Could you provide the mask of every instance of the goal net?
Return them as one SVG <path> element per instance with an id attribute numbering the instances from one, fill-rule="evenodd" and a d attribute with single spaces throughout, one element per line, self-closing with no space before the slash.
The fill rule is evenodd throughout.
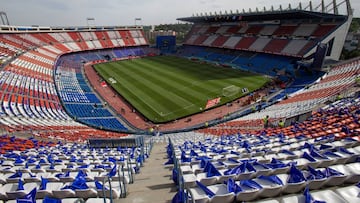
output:
<path id="1" fill-rule="evenodd" d="M 230 97 L 235 95 L 239 93 L 240 89 L 239 87 L 234 85 L 229 85 L 231 86 L 224 87 L 222 90 L 222 95 L 225 97 Z"/>

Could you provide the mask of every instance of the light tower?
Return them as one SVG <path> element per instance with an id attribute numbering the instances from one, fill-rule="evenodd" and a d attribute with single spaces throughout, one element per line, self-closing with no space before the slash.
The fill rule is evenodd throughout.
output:
<path id="1" fill-rule="evenodd" d="M 141 25 L 142 18 L 135 18 L 134 21 L 134 25 L 137 26 L 137 22 L 140 22 Z"/>
<path id="2" fill-rule="evenodd" d="M 93 17 L 87 17 L 86 19 L 88 28 L 90 26 L 95 26 L 95 18 Z"/>
<path id="3" fill-rule="evenodd" d="M 0 15 L 1 21 L 2 24 L 0 25 L 10 25 L 9 22 L 8 18 L 7 17 L 6 12 L 0 11 Z"/>

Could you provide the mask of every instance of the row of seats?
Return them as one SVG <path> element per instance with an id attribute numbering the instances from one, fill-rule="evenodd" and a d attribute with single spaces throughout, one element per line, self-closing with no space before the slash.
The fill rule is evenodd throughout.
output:
<path id="1" fill-rule="evenodd" d="M 270 118 L 270 123 L 273 123 L 266 129 L 262 129 L 264 124 L 262 119 L 252 120 L 236 120 L 225 123 L 223 125 L 210 128 L 202 131 L 203 132 L 218 135 L 238 133 L 238 132 L 247 133 L 245 132 L 259 133 L 271 135 L 276 134 L 281 134 L 292 137 L 295 137 L 300 135 L 310 137 L 335 136 L 338 138 L 357 135 L 360 131 L 358 119 L 359 115 L 359 98 L 348 98 L 339 100 L 323 107 L 314 112 L 307 120 L 300 123 L 295 123 L 283 128 L 269 128 L 272 126 L 277 126 L 277 121 Z M 248 127 L 241 127 L 246 126 Z"/>
<path id="2" fill-rule="evenodd" d="M 0 92 L 1 106 L 0 110 L 1 118 L 1 123 L 10 131 L 17 131 L 28 130 L 33 128 L 40 129 L 57 129 L 62 125 L 64 130 L 72 130 L 76 125 L 80 131 L 83 131 L 84 126 L 72 120 L 60 103 L 59 94 L 61 99 L 66 102 L 84 102 L 84 99 L 91 103 L 101 104 L 100 101 L 91 90 L 82 75 L 81 68 L 76 64 L 77 68 L 70 70 L 70 80 L 61 81 L 61 84 L 55 84 L 56 79 L 66 75 L 66 72 L 57 71 L 59 63 L 56 63 L 58 56 L 66 53 L 97 49 L 145 45 L 147 44 L 142 30 L 132 30 L 92 31 L 61 32 L 47 33 L 1 33 L 0 38 L 1 50 L 7 50 L 6 53 L 11 62 L 1 71 Z M 78 62 L 103 59 L 107 54 L 111 58 L 116 58 L 118 57 L 114 50 L 105 50 L 96 54 L 86 53 L 80 54 L 76 57 Z M 119 121 L 111 119 L 107 122 L 101 120 L 96 117 L 88 122 L 82 121 L 96 127 L 106 127 L 108 123 L 112 130 L 121 129 L 126 129 Z M 115 118 L 104 108 L 102 116 Z M 73 69 L 73 64 L 70 62 L 65 64 L 60 64 Z M 60 88 L 66 89 L 66 91 L 57 92 L 56 85 Z M 134 48 L 134 54 L 139 53 L 143 50 Z M 78 82 L 78 86 L 71 85 L 76 79 Z M 87 114 L 79 117 L 84 118 L 90 116 Z M 75 70 L 76 74 L 71 74 L 71 70 Z M 85 137 L 89 134 L 84 131 Z M 126 50 L 129 55 L 131 51 Z M 100 109 L 93 109 L 97 112 Z M 85 89 L 85 94 L 81 91 Z M 74 109 L 71 105 L 70 110 Z M 75 80 L 71 80 L 73 76 Z"/>
<path id="3" fill-rule="evenodd" d="M 298 37 L 317 36 L 321 36 L 325 33 L 334 28 L 338 24 L 319 24 L 313 23 L 311 24 L 304 23 L 300 24 L 292 24 L 270 25 L 258 25 L 254 24 L 232 25 L 227 24 L 223 25 L 215 24 L 217 25 L 201 24 L 196 24 L 192 27 L 191 34 L 214 34 L 212 33 L 220 34 L 238 34 L 236 33 L 245 34 L 258 34 L 266 36 L 266 35 L 270 36 L 274 35 L 275 36 L 294 36 Z"/>
<path id="4" fill-rule="evenodd" d="M 147 43 L 142 30 L 121 30 L 117 31 L 93 31 L 71 32 L 38 33 L 16 34 L 2 34 L 0 38 L 1 44 L 6 44 L 8 45 L 7 49 L 14 51 L 15 53 L 31 49 L 35 47 L 44 46 L 49 44 L 54 46 L 58 50 L 65 52 L 72 50 L 80 51 L 83 50 L 100 49 L 117 47 L 122 46 L 133 46 L 146 45 Z"/>
<path id="5" fill-rule="evenodd" d="M 327 100 L 336 98 L 343 89 L 347 89 L 355 84 L 355 79 L 360 69 L 359 61 L 358 60 L 337 67 L 331 70 L 324 76 L 318 81 L 309 87 L 297 92 L 287 96 L 287 99 L 283 100 L 278 103 L 267 108 L 261 111 L 238 119 L 242 121 L 251 120 L 258 120 L 264 118 L 267 114 L 272 118 L 280 119 L 293 116 L 301 113 L 310 111 L 318 105 Z M 355 102 L 359 101 L 355 98 Z M 328 79 L 328 77 L 332 77 Z"/>
<path id="6" fill-rule="evenodd" d="M 146 54 L 146 50 L 141 48 L 133 47 L 135 48 L 127 48 L 115 49 L 112 51 L 105 50 L 105 51 L 100 50 L 95 52 L 88 52 L 63 55 L 57 61 L 57 68 L 55 81 L 57 85 L 60 97 L 68 113 L 76 120 L 91 126 L 97 127 L 101 129 L 116 130 L 128 130 L 118 119 L 117 120 L 107 108 L 107 106 L 102 103 L 92 91 L 87 81 L 82 74 L 81 71 L 83 63 L 100 60 L 105 61 L 114 58 L 121 58 L 135 56 L 142 56 Z"/>
<path id="7" fill-rule="evenodd" d="M 324 191 L 333 186 L 343 187 L 347 185 L 357 183 L 360 179 L 360 175 L 358 159 L 360 154 L 359 141 L 352 138 L 336 141 L 333 136 L 326 136 L 318 138 L 308 138 L 301 136 L 293 138 L 285 137 L 284 135 L 272 136 L 241 134 L 229 136 L 214 137 L 210 135 L 201 134 L 187 135 L 179 134 L 175 135 L 168 135 L 169 144 L 167 149 L 169 160 L 166 164 L 174 164 L 173 179 L 179 185 L 183 193 L 177 193 L 194 202 L 220 202 L 267 201 L 263 198 L 273 198 L 280 199 L 285 198 L 284 194 L 290 194 L 300 196 L 303 190 L 311 190 L 311 194 L 317 194 L 316 190 Z"/>
<path id="8" fill-rule="evenodd" d="M 173 179 L 181 188 L 173 200 L 185 199 L 194 202 L 241 202 L 245 201 L 268 202 L 285 202 L 291 200 L 295 202 L 304 202 L 303 199 L 310 197 L 315 200 L 325 200 L 331 202 L 359 202 L 357 195 L 359 189 L 352 184 L 360 182 L 359 159 L 360 152 L 359 131 L 359 98 L 346 98 L 332 103 L 318 110 L 306 121 L 292 124 L 285 128 L 269 128 L 260 130 L 241 130 L 241 124 L 234 122 L 225 123 L 212 128 L 199 131 L 199 133 L 165 135 L 169 142 L 167 149 L 169 160 L 166 164 L 173 164 Z M 328 193 L 329 197 L 323 195 Z M 262 125 L 262 122 L 256 124 Z"/>
<path id="9" fill-rule="evenodd" d="M 294 70 L 294 66 L 292 63 L 293 59 L 283 56 L 269 55 L 258 53 L 250 53 L 241 51 L 231 52 L 227 52 L 220 49 L 199 47 L 193 46 L 185 46 L 179 53 L 183 56 L 191 58 L 205 60 L 209 61 L 230 67 L 230 66 L 236 68 L 243 70 L 267 75 L 272 76 L 276 76 L 281 74 L 288 73 L 290 76 L 295 77 Z"/>
<path id="10" fill-rule="evenodd" d="M 17 199 L 26 198 L 27 194 L 32 194 L 34 199 L 54 198 L 58 199 L 71 198 L 77 198 L 86 199 L 107 197 L 105 198 L 115 199 L 126 196 L 127 192 L 127 184 L 131 184 L 135 181 L 134 174 L 140 172 L 140 168 L 145 159 L 149 157 L 152 143 L 151 140 L 147 140 L 142 147 L 93 148 L 89 148 L 86 144 L 48 144 L 38 143 L 34 140 L 28 140 L 37 144 L 36 147 L 23 150 L 8 151 L 0 155 L 0 199 L 6 201 Z M 11 138 L 14 142 L 16 138 Z"/>
<path id="11" fill-rule="evenodd" d="M 245 202 L 270 203 L 283 203 L 292 202 L 296 203 L 311 202 L 339 202 L 350 203 L 359 201 L 358 194 L 360 190 L 358 185 L 341 186 L 328 189 L 310 191 L 307 187 L 299 194 L 290 194 L 282 193 L 281 189 L 288 186 L 282 187 L 271 182 L 272 183 L 263 184 L 265 182 L 263 179 L 273 179 L 275 176 L 263 177 L 259 180 L 263 185 L 261 185 L 252 180 L 246 181 L 240 181 L 234 182 L 229 180 L 227 184 L 210 185 L 212 186 L 205 187 L 201 185 L 197 188 L 191 188 L 189 191 L 188 201 L 195 202 L 244 202 L 244 199 L 251 199 Z M 244 191 L 236 193 L 227 189 L 232 186 Z M 278 194 L 283 194 L 278 197 L 277 198 Z"/>
<path id="12" fill-rule="evenodd" d="M 6 152 L 13 151 L 24 151 L 24 150 L 48 146 L 52 146 L 56 145 L 52 142 L 47 142 L 35 139 L 26 139 L 18 138 L 13 136 L 11 137 L 6 135 L 2 135 L 1 137 L 0 135 L 0 148 L 1 146 L 0 154 L 5 154 Z"/>
<path id="13" fill-rule="evenodd" d="M 236 24 L 232 25 L 221 25 L 195 24 L 190 31 L 184 44 L 211 47 L 216 47 L 261 52 L 267 52 L 285 55 L 302 56 L 307 53 L 310 49 L 316 45 L 320 37 L 325 36 L 335 29 L 339 24 L 317 24 L 298 24 L 270 25 L 240 25 Z"/>

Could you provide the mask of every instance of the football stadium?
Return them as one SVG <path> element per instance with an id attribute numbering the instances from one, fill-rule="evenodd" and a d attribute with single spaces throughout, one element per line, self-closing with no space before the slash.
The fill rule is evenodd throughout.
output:
<path id="1" fill-rule="evenodd" d="M 171 202 L 222 203 L 245 202 L 277 203 L 284 202 L 309 203 L 313 202 L 350 203 L 360 202 L 360 58 L 339 60 L 354 13 L 350 0 L 322 2 L 299 3 L 295 6 L 266 8 L 195 14 L 189 17 L 179 17 L 175 20 L 192 25 L 183 43 L 177 43 L 175 35 L 157 36 L 155 44 L 151 44 L 145 34 L 144 27 L 139 25 L 127 26 L 123 25 L 113 26 L 20 26 L 10 25 L 5 12 L 0 12 L 0 150 L 0 203 L 13 202 L 89 202 Z"/>

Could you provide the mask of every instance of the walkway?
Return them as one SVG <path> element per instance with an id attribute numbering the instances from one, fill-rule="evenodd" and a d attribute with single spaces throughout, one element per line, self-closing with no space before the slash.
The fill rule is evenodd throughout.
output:
<path id="1" fill-rule="evenodd" d="M 171 178 L 171 170 L 166 168 L 162 165 L 167 161 L 166 154 L 166 143 L 155 143 L 151 152 L 149 159 L 146 160 L 143 167 L 141 167 L 141 172 L 135 176 L 135 180 L 134 184 L 128 184 L 129 193 L 126 198 L 122 198 L 114 202 L 125 203 L 170 203 L 177 190 L 176 187 Z"/>

